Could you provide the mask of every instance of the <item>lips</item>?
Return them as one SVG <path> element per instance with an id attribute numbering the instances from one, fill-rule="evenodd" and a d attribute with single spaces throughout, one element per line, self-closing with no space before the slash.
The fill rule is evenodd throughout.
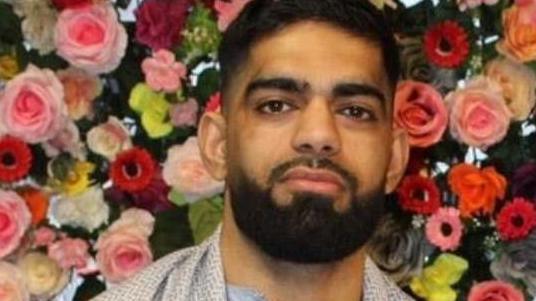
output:
<path id="1" fill-rule="evenodd" d="M 296 190 L 308 191 L 322 193 L 335 193 L 345 187 L 340 176 L 330 171 L 324 170 L 315 170 L 303 167 L 295 168 L 284 174 L 285 175 L 281 178 L 281 182 L 285 183 Z"/>

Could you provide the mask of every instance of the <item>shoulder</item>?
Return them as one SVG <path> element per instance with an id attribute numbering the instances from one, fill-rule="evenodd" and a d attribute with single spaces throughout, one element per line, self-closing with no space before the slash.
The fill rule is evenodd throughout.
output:
<path id="1" fill-rule="evenodd" d="M 364 301 L 383 300 L 411 301 L 415 300 L 405 293 L 386 275 L 377 267 L 371 259 L 367 257 L 365 267 L 364 296 Z"/>

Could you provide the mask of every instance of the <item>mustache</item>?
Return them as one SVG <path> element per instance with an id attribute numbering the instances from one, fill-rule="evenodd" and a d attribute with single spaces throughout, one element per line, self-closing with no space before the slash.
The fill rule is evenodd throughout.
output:
<path id="1" fill-rule="evenodd" d="M 337 174 L 345 181 L 351 191 L 356 191 L 357 187 L 357 178 L 351 174 L 351 173 L 341 166 L 326 158 L 299 157 L 288 161 L 281 164 L 272 169 L 268 182 L 270 186 L 274 185 L 287 171 L 291 169 L 299 166 L 303 166 L 308 167 L 314 169 L 323 169 L 328 170 Z"/>

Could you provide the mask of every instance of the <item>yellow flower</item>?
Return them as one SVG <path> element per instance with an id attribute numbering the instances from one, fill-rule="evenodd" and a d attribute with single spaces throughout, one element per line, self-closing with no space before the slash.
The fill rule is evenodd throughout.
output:
<path id="1" fill-rule="evenodd" d="M 69 196 L 74 196 L 79 194 L 85 191 L 92 183 L 92 182 L 89 176 L 95 169 L 95 164 L 88 162 L 81 162 L 77 161 L 74 165 L 73 169 L 70 171 L 65 180 L 59 183 L 59 189 L 63 192 Z"/>
<path id="2" fill-rule="evenodd" d="M 17 74 L 18 74 L 20 70 L 19 67 L 16 57 L 13 55 L 6 54 L 8 55 L 4 55 L 0 56 L 0 79 L 7 80 L 11 79 L 12 78 Z"/>
<path id="3" fill-rule="evenodd" d="M 439 256 L 432 265 L 425 268 L 421 276 L 413 278 L 410 283 L 410 288 L 416 295 L 429 301 L 455 301 L 457 297 L 457 292 L 450 287 L 457 283 L 461 278 L 463 274 L 468 268 L 468 262 L 464 259 L 455 255 L 447 253 L 444 253 Z"/>
<path id="4" fill-rule="evenodd" d="M 140 83 L 135 86 L 131 92 L 129 104 L 132 109 L 141 115 L 141 122 L 144 129 L 151 138 L 160 138 L 170 134 L 173 128 L 169 120 L 169 111 L 170 105 L 166 100 L 164 94 L 155 92 L 146 84 Z"/>

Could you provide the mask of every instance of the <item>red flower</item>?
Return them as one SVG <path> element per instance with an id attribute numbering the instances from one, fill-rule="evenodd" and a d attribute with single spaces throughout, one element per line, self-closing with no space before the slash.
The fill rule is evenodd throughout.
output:
<path id="1" fill-rule="evenodd" d="M 221 108 L 221 94 L 222 93 L 218 92 L 210 96 L 209 100 L 206 104 L 205 112 L 218 112 Z"/>
<path id="2" fill-rule="evenodd" d="M 32 153 L 28 145 L 21 140 L 13 137 L 3 136 L 5 137 L 0 138 L 0 181 L 7 182 L 13 182 L 21 179 L 27 175 L 31 167 L 33 158 Z"/>
<path id="3" fill-rule="evenodd" d="M 126 191 L 132 192 L 136 192 L 145 188 L 150 184 L 155 172 L 155 163 L 149 152 L 140 148 L 133 148 L 120 153 L 110 167 L 110 177 L 115 185 Z"/>
<path id="4" fill-rule="evenodd" d="M 403 209 L 409 211 L 421 214 L 433 214 L 440 206 L 440 193 L 438 187 L 432 179 L 427 178 L 416 175 L 411 175 L 404 178 L 397 192 L 399 197 L 399 202 Z"/>
<path id="5" fill-rule="evenodd" d="M 425 53 L 430 62 L 440 67 L 447 68 L 456 68 L 463 64 L 469 53 L 469 47 L 468 36 L 464 28 L 454 21 L 449 20 L 438 24 L 428 29 L 426 33 L 425 32 L 424 43 Z"/>
<path id="6" fill-rule="evenodd" d="M 92 4 L 93 0 L 52 0 L 53 5 L 59 10 L 62 10 L 66 8 L 72 8 L 79 7 L 85 5 Z"/>
<path id="7" fill-rule="evenodd" d="M 536 225 L 536 209 L 532 203 L 522 198 L 514 198 L 514 200 L 503 207 L 499 213 L 497 219 L 497 227 L 500 235 L 503 240 L 511 240 L 520 239 L 526 237 Z"/>

